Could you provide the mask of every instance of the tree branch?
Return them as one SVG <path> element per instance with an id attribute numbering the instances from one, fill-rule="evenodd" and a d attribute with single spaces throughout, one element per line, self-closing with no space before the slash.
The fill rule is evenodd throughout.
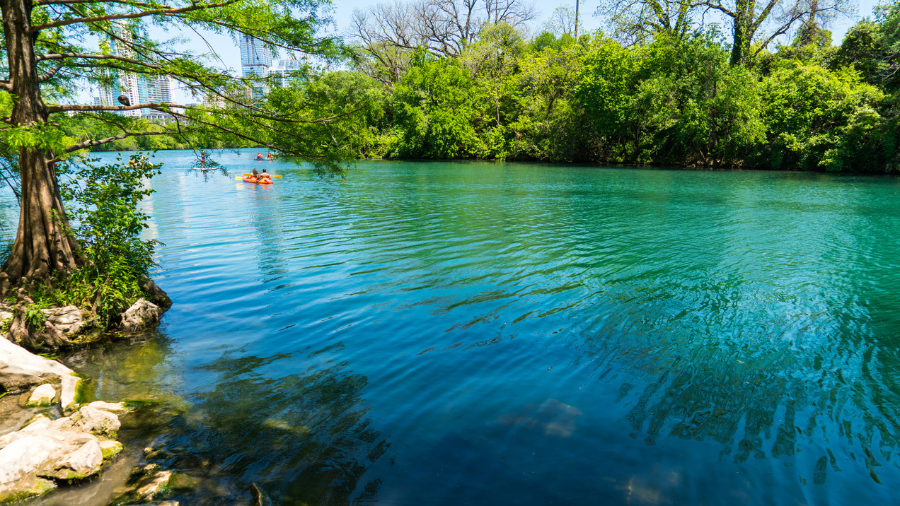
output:
<path id="1" fill-rule="evenodd" d="M 96 3 L 101 3 L 96 0 L 35 0 L 33 3 L 34 6 L 45 5 L 64 5 L 73 4 Z M 121 4 L 131 6 L 150 8 L 158 7 L 158 4 L 154 4 L 141 2 L 136 2 L 124 0 L 107 0 L 102 3 L 110 3 Z"/>
<path id="2" fill-rule="evenodd" d="M 164 131 L 160 132 L 126 132 L 119 135 L 97 140 L 89 140 L 66 148 L 64 152 L 69 153 L 88 148 L 131 137 L 158 135 L 170 135 L 175 133 L 173 132 Z M 50 161 L 60 161 L 58 158 Z"/>
<path id="3" fill-rule="evenodd" d="M 227 0 L 227 1 L 215 4 L 194 4 L 190 6 L 174 9 L 170 8 L 150 10 L 139 12 L 123 14 L 111 14 L 99 16 L 75 18 L 56 21 L 34 25 L 29 28 L 29 33 L 35 33 L 40 30 L 64 26 L 79 23 L 87 23 L 101 21 L 106 21 L 124 19 L 130 19 L 158 15 L 172 15 L 227 6 L 238 1 L 236 0 Z M 67 4 L 71 2 L 60 2 L 63 4 Z"/>
<path id="4" fill-rule="evenodd" d="M 53 77 L 53 76 L 63 68 L 63 63 L 58 63 L 54 67 L 38 77 L 38 82 L 41 83 L 46 81 Z"/>
<path id="5" fill-rule="evenodd" d="M 183 105 L 159 103 L 143 103 L 126 106 L 100 105 L 90 105 L 68 104 L 48 106 L 48 114 L 71 111 L 86 112 L 113 111 L 123 111 L 140 109 L 145 108 L 158 110 L 169 113 L 169 108 L 176 108 L 187 109 L 192 107 Z"/>

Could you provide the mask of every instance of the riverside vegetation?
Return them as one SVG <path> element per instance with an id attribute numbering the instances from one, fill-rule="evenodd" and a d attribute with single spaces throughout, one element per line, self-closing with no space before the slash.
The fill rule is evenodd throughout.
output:
<path id="1" fill-rule="evenodd" d="M 404 5 L 411 11 L 419 4 L 382 5 L 357 14 L 355 25 L 359 43 L 346 49 L 348 70 L 314 72 L 309 69 L 289 88 L 274 87 L 266 102 L 271 109 L 299 117 L 333 117 L 326 140 L 310 147 L 315 154 L 340 153 L 344 158 L 489 159 L 616 163 L 859 172 L 900 171 L 900 4 L 890 3 L 876 9 L 874 19 L 864 19 L 851 28 L 839 46 L 833 46 L 830 32 L 820 27 L 825 3 L 787 24 L 794 35 L 792 43 L 773 47 L 756 40 L 736 58 L 734 38 L 726 38 L 715 26 L 690 25 L 690 9 L 680 29 L 668 29 L 651 19 L 613 17 L 611 36 L 600 32 L 573 36 L 572 25 L 558 24 L 532 38 L 525 37 L 520 17 L 501 17 L 499 23 L 485 25 L 469 39 L 446 34 L 439 45 L 423 19 L 399 12 Z M 145 137 L 109 144 L 109 150 L 177 147 L 172 140 Z M 269 135 L 273 142 L 285 143 L 293 136 L 317 138 L 312 124 L 293 124 Z M 108 127 L 96 122 L 89 126 L 105 134 Z M 401 26 L 386 32 L 383 26 Z"/>

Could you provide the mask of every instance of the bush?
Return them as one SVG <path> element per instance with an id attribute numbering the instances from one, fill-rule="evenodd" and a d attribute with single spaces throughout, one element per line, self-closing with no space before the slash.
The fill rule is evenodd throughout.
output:
<path id="1" fill-rule="evenodd" d="M 127 163 L 97 165 L 95 160 L 87 160 L 61 171 L 61 190 L 72 225 L 72 232 L 80 243 L 83 266 L 71 272 L 60 274 L 44 285 L 35 288 L 31 294 L 37 308 L 71 305 L 90 310 L 107 327 L 135 300 L 146 296 L 140 288 L 154 263 L 153 256 L 157 241 L 140 239 L 140 233 L 147 228 L 149 216 L 138 208 L 139 202 L 154 191 L 143 183 L 159 172 L 160 165 L 150 163 L 144 155 L 131 155 Z"/>

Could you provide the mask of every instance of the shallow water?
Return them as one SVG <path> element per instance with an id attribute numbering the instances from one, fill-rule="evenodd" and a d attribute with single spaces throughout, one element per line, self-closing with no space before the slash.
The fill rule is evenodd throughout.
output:
<path id="1" fill-rule="evenodd" d="M 362 162 L 345 182 L 317 180 L 307 169 L 285 162 L 263 163 L 285 177 L 268 188 L 186 169 L 196 162 L 189 152 L 160 152 L 155 158 L 166 164 L 145 209 L 154 217 L 147 236 L 161 240 L 157 281 L 176 302 L 152 340 L 97 349 L 69 358 L 71 366 L 94 377 L 92 395 L 110 400 L 143 393 L 178 400 L 178 406 L 144 437 L 175 455 L 167 461 L 204 485 L 175 494 L 187 504 L 250 501 L 250 482 L 258 483 L 277 504 L 481 505 L 686 504 L 890 504 L 900 502 L 895 486 L 900 475 L 900 386 L 900 181 L 896 178 L 760 172 L 716 172 L 489 163 Z M 218 156 L 235 175 L 260 165 L 244 152 Z"/>

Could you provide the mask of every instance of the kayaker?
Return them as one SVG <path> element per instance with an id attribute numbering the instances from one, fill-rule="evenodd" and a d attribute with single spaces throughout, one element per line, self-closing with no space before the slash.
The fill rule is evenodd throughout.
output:
<path id="1" fill-rule="evenodd" d="M 253 168 L 252 173 L 252 177 L 256 180 L 258 181 L 259 179 L 259 173 L 257 169 L 255 168 Z"/>
<path id="2" fill-rule="evenodd" d="M 262 156 L 261 153 L 258 152 L 256 157 L 257 161 L 258 161 L 262 160 Z"/>
<path id="3" fill-rule="evenodd" d="M 259 176 L 260 179 L 265 180 L 270 180 L 272 179 L 270 174 L 267 173 L 265 168 L 264 168 Z"/>
<path id="4" fill-rule="evenodd" d="M 267 158 L 270 162 L 273 158 L 273 157 L 271 153 L 269 153 L 271 152 L 267 153 Z"/>

